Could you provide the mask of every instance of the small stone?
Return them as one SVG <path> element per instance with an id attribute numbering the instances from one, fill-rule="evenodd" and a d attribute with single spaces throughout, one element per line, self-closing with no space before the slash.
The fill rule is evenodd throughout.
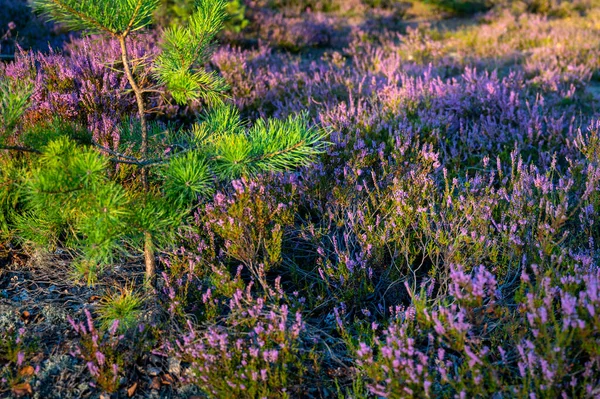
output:
<path id="1" fill-rule="evenodd" d="M 161 363 L 162 359 L 159 357 L 155 355 L 150 355 L 150 362 L 154 364 L 158 364 Z"/>
<path id="2" fill-rule="evenodd" d="M 171 374 L 175 376 L 179 376 L 181 372 L 181 360 L 173 357 L 168 358 L 168 370 L 169 374 Z"/>
<path id="3" fill-rule="evenodd" d="M 81 393 L 85 392 L 89 390 L 89 386 L 88 383 L 80 383 L 77 387 L 77 388 L 79 391 Z"/>
<path id="4" fill-rule="evenodd" d="M 150 376 L 155 376 L 159 375 L 161 371 L 159 368 L 155 367 L 148 367 L 147 370 L 147 374 Z"/>

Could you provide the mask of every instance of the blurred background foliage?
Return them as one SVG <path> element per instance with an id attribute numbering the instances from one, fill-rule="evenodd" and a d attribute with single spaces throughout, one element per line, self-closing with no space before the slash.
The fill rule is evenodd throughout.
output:
<path id="1" fill-rule="evenodd" d="M 155 14 L 156 22 L 159 26 L 171 26 L 181 24 L 188 19 L 194 9 L 195 0 L 163 0 L 161 5 Z M 239 32 L 247 26 L 249 22 L 245 17 L 246 8 L 243 0 L 228 0 L 227 10 L 229 17 L 225 25 L 225 31 Z"/>
<path id="2" fill-rule="evenodd" d="M 261 19 L 256 17 L 260 10 L 269 9 L 287 14 L 292 13 L 299 15 L 308 11 L 354 16 L 375 10 L 392 11 L 395 16 L 404 20 L 415 19 L 431 19 L 466 16 L 488 11 L 495 8 L 507 9 L 516 14 L 529 13 L 559 18 L 584 14 L 589 10 L 599 5 L 599 0 L 351 0 L 229 0 L 227 10 L 229 15 L 223 34 L 230 37 L 246 30 L 253 34 L 260 30 L 256 25 L 260 25 Z M 0 59 L 11 59 L 17 47 L 45 51 L 51 47 L 56 49 L 72 35 L 58 25 L 46 22 L 34 15 L 28 5 L 28 0 L 0 0 Z M 188 18 L 192 11 L 194 0 L 162 0 L 161 5 L 155 14 L 156 26 L 167 27 L 180 24 Z"/>

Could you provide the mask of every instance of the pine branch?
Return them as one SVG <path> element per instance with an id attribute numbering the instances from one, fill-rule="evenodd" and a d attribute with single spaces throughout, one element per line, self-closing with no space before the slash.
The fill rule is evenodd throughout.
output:
<path id="1" fill-rule="evenodd" d="M 122 34 L 122 37 L 126 37 L 130 32 L 135 22 L 136 17 L 137 17 L 142 5 L 142 0 L 137 0 L 135 9 L 129 22 L 127 26 L 127 27 Z"/>
<path id="2" fill-rule="evenodd" d="M 0 145 L 0 150 L 6 150 L 10 151 L 12 150 L 16 151 L 34 153 L 41 154 L 42 152 L 36 149 L 32 148 L 17 146 L 6 146 Z"/>
<path id="3" fill-rule="evenodd" d="M 167 88 L 177 103 L 184 104 L 190 101 L 202 99 L 213 105 L 221 103 L 225 93 L 229 88 L 225 81 L 214 72 L 209 72 L 197 66 L 206 62 L 212 53 L 212 43 L 216 35 L 222 28 L 226 15 L 226 2 L 222 0 L 207 0 L 197 3 L 197 8 L 190 18 L 189 26 L 185 27 L 177 26 L 166 30 L 164 34 L 163 51 L 155 63 L 155 73 L 157 80 Z"/>
<path id="4" fill-rule="evenodd" d="M 32 4 L 35 9 L 48 17 L 66 25 L 73 30 L 88 30 L 108 34 L 114 37 L 125 37 L 131 32 L 148 25 L 152 14 L 158 5 L 159 0 L 33 0 Z"/>
<path id="5" fill-rule="evenodd" d="M 163 90 L 155 89 L 141 89 L 141 92 L 144 93 L 150 93 L 163 94 L 163 95 L 167 93 Z"/>
<path id="6" fill-rule="evenodd" d="M 78 19 L 82 22 L 87 23 L 99 30 L 107 33 L 113 36 L 117 33 L 104 26 L 97 20 L 70 6 L 66 2 L 59 0 L 33 0 L 32 6 L 36 9 L 41 11 L 52 18 L 60 19 L 55 13 L 61 10 L 66 13 L 63 18 L 62 22 L 68 25 L 72 28 L 78 28 L 74 23 L 75 21 L 68 22 L 68 16 L 69 14 Z M 57 10 L 53 10 L 52 4 L 59 9 Z M 82 28 L 91 28 L 85 25 L 79 27 Z"/>
<path id="7" fill-rule="evenodd" d="M 266 121 L 262 119 L 258 120 L 248 132 L 243 131 L 229 132 L 216 137 L 212 142 L 207 142 L 216 164 L 216 170 L 222 178 L 236 178 L 243 175 L 255 175 L 266 172 L 279 172 L 306 165 L 317 155 L 324 152 L 327 144 L 324 140 L 328 132 L 308 127 L 305 115 L 296 117 L 290 117 L 287 121 L 283 121 L 271 119 Z"/>
<path id="8" fill-rule="evenodd" d="M 173 157 L 179 156 L 187 152 L 193 151 L 193 148 L 188 148 L 176 154 L 162 158 L 143 159 L 130 156 L 112 150 L 92 140 L 92 144 L 100 151 L 104 153 L 113 157 L 109 159 L 110 162 L 117 163 L 125 164 L 134 165 L 141 167 L 146 167 L 155 165 L 159 165 L 168 163 Z M 39 153 L 39 151 L 35 150 L 34 151 Z"/>
<path id="9" fill-rule="evenodd" d="M 279 156 L 289 154 L 294 152 L 307 146 L 307 142 L 303 140 L 294 145 L 271 153 L 266 153 L 249 159 L 247 163 L 252 163 L 264 161 L 268 161 L 269 159 L 273 159 Z"/>
<path id="10" fill-rule="evenodd" d="M 103 152 L 109 155 L 128 161 L 134 162 L 138 162 L 141 161 L 137 158 L 125 155 L 121 153 L 112 150 L 102 145 L 95 141 L 92 141 L 92 144 L 102 152 Z"/>

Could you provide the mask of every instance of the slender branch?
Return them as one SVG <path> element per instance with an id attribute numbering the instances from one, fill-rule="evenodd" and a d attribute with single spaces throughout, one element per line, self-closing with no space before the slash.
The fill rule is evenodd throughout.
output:
<path id="1" fill-rule="evenodd" d="M 142 93 L 153 93 L 166 94 L 166 91 L 162 90 L 152 89 L 141 89 Z"/>
<path id="2" fill-rule="evenodd" d="M 125 30 L 122 34 L 123 38 L 127 36 L 130 32 L 136 19 L 142 4 L 142 0 L 138 0 L 134 11 L 126 29 Z"/>
<path id="3" fill-rule="evenodd" d="M 141 167 L 165 163 L 172 157 L 149 159 L 142 159 L 130 156 L 125 155 L 116 151 L 114 151 L 92 140 L 92 144 L 96 147 L 102 152 L 112 156 L 113 158 L 109 160 L 114 163 L 118 163 L 134 165 Z"/>
<path id="4" fill-rule="evenodd" d="M 41 154 L 42 152 L 36 149 L 26 147 L 16 146 L 0 146 L 0 150 L 12 150 L 17 151 L 34 153 Z"/>
<path id="5" fill-rule="evenodd" d="M 111 162 L 116 163 L 135 165 L 141 168 L 154 165 L 158 165 L 167 163 L 173 157 L 169 157 L 165 158 L 159 158 L 143 160 L 132 160 L 113 158 L 109 159 Z"/>
<path id="6" fill-rule="evenodd" d="M 128 59 L 135 70 L 136 65 L 142 65 L 152 58 L 151 57 L 150 55 L 144 55 L 139 58 L 132 59 Z M 112 66 L 112 63 L 103 63 L 102 65 L 109 70 L 117 72 L 123 72 L 123 70 Z"/>
<path id="7" fill-rule="evenodd" d="M 100 150 L 100 151 L 112 156 L 122 159 L 130 161 L 141 161 L 140 159 L 130 156 L 125 155 L 121 153 L 114 151 L 104 146 L 103 146 L 95 141 L 92 141 L 92 144 Z"/>
<path id="8" fill-rule="evenodd" d="M 119 36 L 119 41 L 121 49 L 123 66 L 125 73 L 134 92 L 136 98 L 138 109 L 138 114 L 140 121 L 140 125 L 142 137 L 141 148 L 141 154 L 143 159 L 147 158 L 148 146 L 148 131 L 145 113 L 145 108 L 141 89 L 140 89 L 135 80 L 131 71 L 128 57 L 128 53 L 125 38 L 125 36 Z M 142 184 L 146 191 L 148 187 L 147 170 L 142 167 Z"/>
<path id="9" fill-rule="evenodd" d="M 133 165 L 140 166 L 140 161 L 126 160 L 121 159 L 117 158 L 110 158 L 109 161 L 113 163 L 128 164 Z"/>

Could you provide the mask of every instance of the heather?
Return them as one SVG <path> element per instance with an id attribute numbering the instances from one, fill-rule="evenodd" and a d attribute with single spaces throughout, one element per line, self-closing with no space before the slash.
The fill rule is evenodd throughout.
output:
<path id="1" fill-rule="evenodd" d="M 598 120 L 600 44 L 599 9 L 594 1 L 451 1 L 229 1 L 220 6 L 230 17 L 207 40 L 185 22 L 194 15 L 194 1 L 158 2 L 147 28 L 128 33 L 128 64 L 141 92 L 142 111 L 127 73 L 118 35 L 71 33 L 34 16 L 0 28 L 4 51 L 15 56 L 0 65 L 0 397 L 355 398 L 600 398 L 600 255 L 600 124 Z M 18 42 L 33 22 L 64 35 L 44 48 L 33 42 L 38 32 Z M 146 124 L 147 154 L 142 154 L 142 120 Z M 208 46 L 185 53 L 198 39 Z M 148 275 L 148 254 L 156 268 Z M 191 33 L 195 40 L 177 45 Z M 175 58 L 188 60 L 180 70 Z"/>

